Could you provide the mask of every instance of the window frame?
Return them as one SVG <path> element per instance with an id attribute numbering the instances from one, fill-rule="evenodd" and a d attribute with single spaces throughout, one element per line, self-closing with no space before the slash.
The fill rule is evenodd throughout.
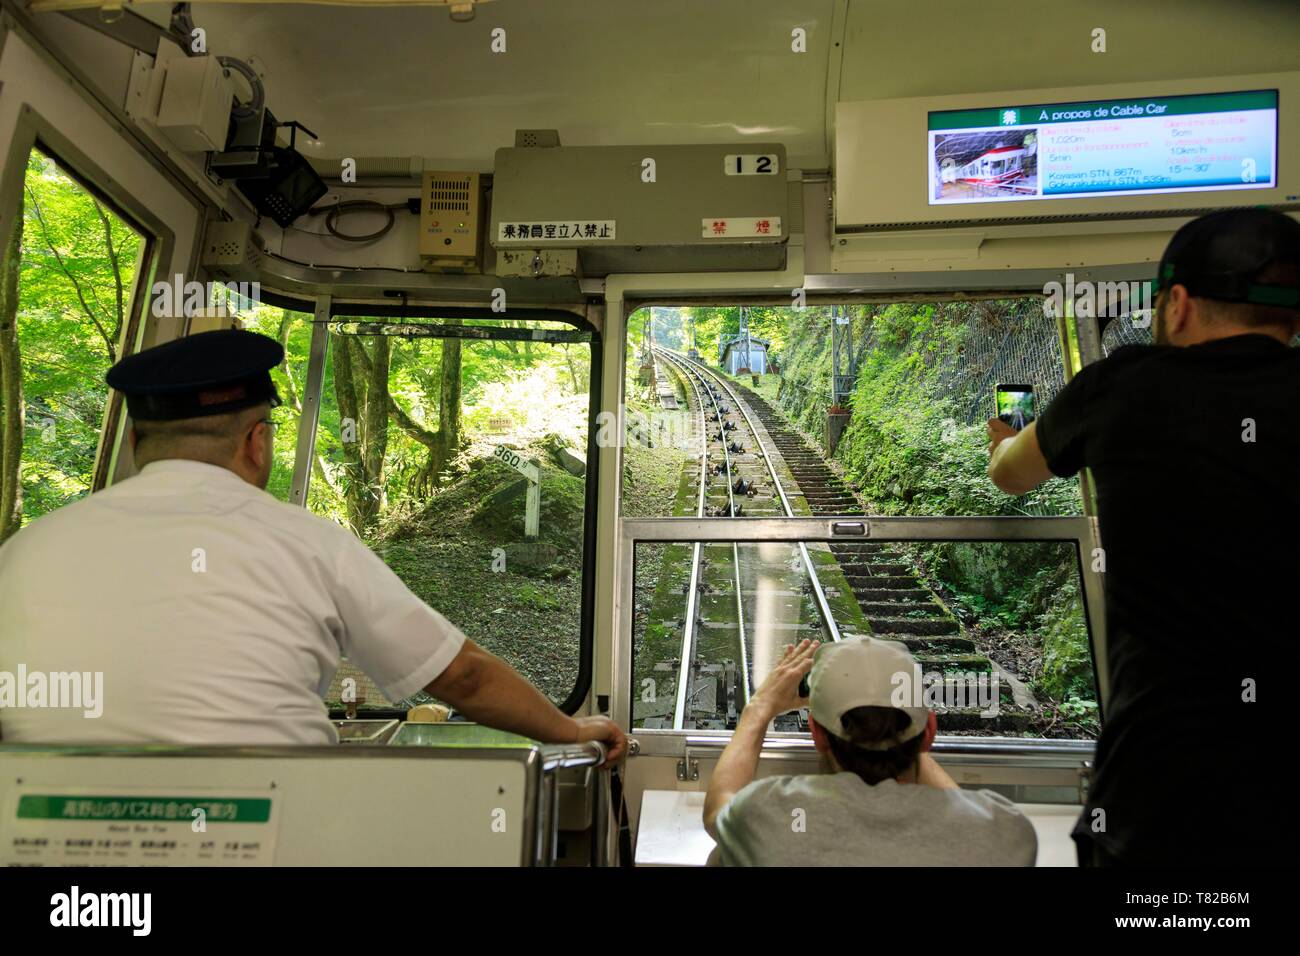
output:
<path id="1" fill-rule="evenodd" d="M 404 322 L 425 319 L 472 319 L 496 322 L 525 319 L 563 323 L 589 335 L 590 360 L 588 397 L 587 456 L 584 495 L 581 599 L 579 611 L 578 670 L 574 686 L 558 706 L 565 714 L 576 715 L 588 700 L 594 683 L 595 617 L 599 460 L 597 441 L 603 373 L 603 330 L 570 308 L 508 308 L 500 312 L 461 303 L 437 306 L 419 302 L 394 306 L 369 302 L 342 301 L 325 291 L 306 299 L 261 287 L 259 302 L 311 315 L 312 335 L 307 372 L 302 394 L 304 407 L 295 448 L 294 476 L 290 494 L 291 504 L 307 508 L 326 366 L 329 354 L 329 324 L 344 318 L 396 319 Z M 367 709 L 365 716 L 379 718 L 405 717 L 405 711 L 397 708 Z"/>
<path id="2" fill-rule="evenodd" d="M 129 318 L 123 327 L 119 358 L 181 333 L 177 322 L 160 321 L 150 314 L 154 276 L 192 272 L 199 255 L 199 235 L 208 205 L 201 195 L 154 146 L 139 136 L 119 104 L 106 98 L 77 65 L 53 51 L 28 22 L 5 13 L 0 19 L 0 81 L 7 105 L 0 114 L 0 223 L 10 223 L 22 198 L 28 156 L 37 147 L 141 236 L 143 256 L 138 264 Z M 122 454 L 129 419 L 121 395 L 110 389 L 92 476 L 92 493 L 134 473 L 130 453 Z"/>
<path id="3" fill-rule="evenodd" d="M 146 324 L 147 304 L 152 301 L 151 291 L 160 263 L 171 258 L 175 250 L 174 236 L 164 224 L 131 198 L 123 196 L 121 186 L 112 179 L 48 121 L 29 106 L 24 106 L 23 114 L 15 128 L 4 172 L 0 180 L 0 197 L 5 197 L 0 222 L 16 217 L 17 196 L 25 204 L 27 165 L 33 152 L 39 152 L 64 175 L 118 218 L 139 237 L 132 284 L 127 293 L 127 311 L 117 343 L 118 360 L 138 350 Z M 123 395 L 105 383 L 105 406 L 99 429 L 88 495 L 107 487 L 118 472 L 127 416 Z M 107 189 L 96 181 L 111 184 Z"/>
<path id="4" fill-rule="evenodd" d="M 662 537 L 665 532 L 681 535 L 686 524 L 713 522 L 734 529 L 737 521 L 791 523 L 777 539 L 754 537 L 745 540 L 794 540 L 788 534 L 803 534 L 808 542 L 843 540 L 815 527 L 828 528 L 833 519 L 826 516 L 764 519 L 628 518 L 622 513 L 622 458 L 620 454 L 612 510 L 615 523 L 615 558 L 612 579 L 611 715 L 627 733 L 635 733 L 644 754 L 689 756 L 692 748 L 722 748 L 733 732 L 632 728 L 632 616 L 636 542 L 737 540 L 733 529 L 729 537 L 717 537 L 718 529 L 699 529 L 704 536 Z M 1058 518 L 1024 517 L 996 518 L 935 516 L 900 518 L 866 515 L 861 521 L 940 523 L 952 534 L 937 531 L 915 537 L 889 539 L 877 536 L 866 540 L 1076 541 L 1080 558 L 1080 580 L 1101 721 L 1109 694 L 1103 579 L 1083 557 L 1102 545 L 1091 483 L 1086 473 L 1080 476 L 1083 515 Z M 871 303 L 924 302 L 1041 296 L 1049 282 L 1064 282 L 1066 268 L 872 274 L 805 274 L 802 285 L 806 308 Z M 986 756 L 994 760 L 1063 760 L 1070 765 L 1092 759 L 1096 742 L 1043 739 L 946 735 L 936 738 L 935 751 Z M 625 355 L 632 318 L 641 308 L 661 307 L 765 305 L 790 307 L 792 297 L 741 289 L 692 295 L 624 293 L 621 302 L 621 351 Z M 982 522 L 1074 522 L 1071 533 L 1062 538 L 962 536 Z M 1140 281 L 1149 278 L 1150 264 L 1134 263 L 1079 269 L 1075 281 Z M 1074 318 L 1081 365 L 1102 359 L 1100 323 L 1095 319 Z M 768 734 L 763 753 L 801 753 L 813 748 L 809 735 Z M 631 370 L 622 361 L 618 395 L 622 402 Z M 1066 382 L 1073 374 L 1066 351 L 1061 352 Z M 1034 524 L 1019 526 L 1032 535 Z"/>
<path id="5" fill-rule="evenodd" d="M 642 753 L 679 754 L 682 748 L 722 746 L 731 738 L 732 731 L 653 729 L 632 727 L 633 639 L 636 546 L 640 543 L 755 542 L 824 543 L 866 541 L 916 543 L 932 542 L 1047 543 L 1075 544 L 1081 594 L 1102 720 L 1108 691 L 1105 665 L 1106 621 L 1102 577 L 1084 558 L 1092 549 L 1092 521 L 1085 516 L 1057 517 L 894 517 L 869 515 L 768 518 L 622 518 L 616 557 L 618 579 L 613 718 L 638 737 Z M 936 738 L 936 751 L 999 753 L 1009 755 L 1066 753 L 1091 755 L 1096 742 L 1031 738 L 942 735 Z M 801 751 L 813 748 L 810 734 L 768 734 L 776 749 Z"/>
<path id="6" fill-rule="evenodd" d="M 54 163 L 61 172 L 126 224 L 139 238 L 140 244 L 134 265 L 134 278 L 128 294 L 126 314 L 117 343 L 118 360 L 136 351 L 146 319 L 146 304 L 152 301 L 151 291 L 161 256 L 160 239 L 109 195 L 66 161 L 46 140 L 55 134 L 47 131 L 36 136 L 32 148 Z M 106 488 L 114 472 L 122 444 L 119 440 L 126 417 L 125 402 L 122 394 L 105 383 L 106 403 L 100 426 L 89 494 Z M 69 144 L 65 143 L 63 149 L 76 150 Z"/>

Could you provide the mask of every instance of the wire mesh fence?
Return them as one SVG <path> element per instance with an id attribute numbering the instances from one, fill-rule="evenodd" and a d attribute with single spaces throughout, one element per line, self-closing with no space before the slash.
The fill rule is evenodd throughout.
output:
<path id="1" fill-rule="evenodd" d="M 902 322 L 890 321 L 888 309 L 865 309 L 863 333 L 856 349 L 859 370 L 866 366 L 872 351 L 879 349 L 894 357 L 909 357 L 926 365 L 926 374 L 916 376 L 915 387 L 925 390 L 924 401 L 944 409 L 959 425 L 978 425 L 996 414 L 994 393 L 998 384 L 1024 383 L 1033 386 L 1038 410 L 1047 406 L 1065 384 L 1058 320 L 1047 313 L 1042 297 L 1019 298 L 960 303 L 936 303 L 930 321 Z M 1024 502 L 1021 513 L 1046 516 L 1062 513 L 1051 504 Z"/>
<path id="2" fill-rule="evenodd" d="M 1136 326 L 1134 322 L 1134 315 L 1125 314 L 1108 322 L 1103 330 L 1101 342 L 1103 355 L 1108 356 L 1122 346 L 1132 344 L 1152 344 L 1153 338 L 1149 317 L 1139 318 Z"/>
<path id="3" fill-rule="evenodd" d="M 1032 383 L 1040 409 L 1050 402 L 1064 384 L 1063 364 L 1056 319 L 1046 314 L 1040 297 L 1026 297 L 966 305 L 959 310 L 949 303 L 943 321 L 917 326 L 900 340 L 895 327 L 888 330 L 871 315 L 855 351 L 859 369 L 872 349 L 887 349 L 892 352 L 920 354 L 933 369 L 933 398 L 948 402 L 961 424 L 974 424 L 994 415 L 993 394 L 998 383 Z M 953 322 L 961 325 L 954 335 Z"/>

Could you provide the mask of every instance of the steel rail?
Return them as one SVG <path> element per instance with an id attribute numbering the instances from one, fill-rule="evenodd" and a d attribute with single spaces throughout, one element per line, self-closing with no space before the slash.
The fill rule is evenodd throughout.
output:
<path id="1" fill-rule="evenodd" d="M 713 377 L 732 399 L 748 425 L 771 477 L 787 517 L 795 517 L 787 496 L 772 461 L 744 404 L 727 381 L 707 366 L 683 356 L 681 360 L 697 367 Z M 798 546 L 804 566 L 808 575 L 816 606 L 828 633 L 837 643 L 842 637 L 831 611 L 805 543 L 799 541 Z"/>
<path id="2" fill-rule="evenodd" d="M 693 386 L 701 412 L 701 419 L 705 424 L 703 438 L 703 454 L 707 455 L 707 419 L 698 382 L 704 386 L 710 397 L 719 429 L 723 452 L 729 514 L 734 517 L 736 513 L 731 461 L 722 411 L 714 392 L 698 371 L 683 362 L 673 353 L 667 350 L 657 349 L 683 376 Z M 735 593 L 743 703 L 747 704 L 751 696 L 751 688 L 743 596 L 740 575 L 740 561 L 737 542 L 732 542 L 733 560 L 733 582 Z M 684 722 L 685 716 L 684 709 L 679 709 L 674 716 L 675 729 L 685 729 L 679 721 Z M 701 491 L 700 516 L 704 517 L 704 501 L 703 488 L 708 479 L 706 470 L 701 479 Z M 679 702 L 684 700 L 679 692 Z M 683 678 L 678 685 L 686 683 Z M 693 573 L 697 564 L 693 562 Z"/>
<path id="3" fill-rule="evenodd" d="M 679 653 L 679 672 L 675 695 L 673 726 L 675 730 L 684 729 L 686 708 L 689 700 L 688 691 L 692 666 L 695 626 L 698 610 L 699 574 L 702 543 L 694 542 L 681 647 Z M 700 413 L 700 470 L 697 515 L 701 518 L 706 517 L 705 510 L 707 479 L 708 439 L 703 400 L 698 386 L 692 378 L 683 374 L 685 381 L 690 384 L 696 395 L 696 400 Z"/>

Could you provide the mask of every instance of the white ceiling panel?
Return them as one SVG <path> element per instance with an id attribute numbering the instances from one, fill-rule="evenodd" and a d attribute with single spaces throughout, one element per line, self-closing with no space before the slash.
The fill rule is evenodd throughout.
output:
<path id="1" fill-rule="evenodd" d="M 206 30 L 209 52 L 255 58 L 266 71 L 269 105 L 281 120 L 297 119 L 321 135 L 317 156 L 422 156 L 452 168 L 490 169 L 495 148 L 513 145 L 515 128 L 556 128 L 564 145 L 675 144 L 780 140 L 786 144 L 793 167 L 826 168 L 825 94 L 833 0 L 654 0 L 498 0 L 482 7 L 470 23 L 454 23 L 443 8 L 361 8 L 273 3 L 195 3 L 194 23 Z M 797 26 L 806 30 L 808 53 L 791 52 L 791 33 Z M 492 30 L 505 29 L 506 53 L 491 52 Z"/>

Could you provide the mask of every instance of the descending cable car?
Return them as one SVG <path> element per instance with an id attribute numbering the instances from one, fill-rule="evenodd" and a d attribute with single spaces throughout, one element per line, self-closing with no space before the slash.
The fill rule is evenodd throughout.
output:
<path id="1" fill-rule="evenodd" d="M 957 178 L 966 182 L 997 184 L 1012 182 L 1025 177 L 1022 162 L 1026 152 L 1023 146 L 1003 146 L 989 150 L 971 162 L 961 167 L 957 173 Z"/>
<path id="2" fill-rule="evenodd" d="M 103 678 L 102 717 L 58 723 L 1 695 L 0 864 L 467 865 L 704 865 L 713 849 L 700 800 L 746 708 L 792 641 L 882 638 L 913 654 L 938 725 L 934 757 L 960 787 L 992 789 L 1018 804 L 1036 831 L 1038 864 L 1073 865 L 1070 831 L 1085 799 L 1111 687 L 1096 498 L 1088 474 L 994 506 L 962 490 L 1004 389 L 1025 422 L 1085 366 L 1150 335 L 1149 279 L 1173 231 L 1204 211 L 1258 204 L 1296 215 L 1300 21 L 1266 0 L 1164 16 L 1109 0 L 1033 20 L 1002 0 L 975 19 L 947 0 L 920 26 L 907 8 L 851 0 L 668 2 L 431 0 L 425 3 L 102 3 L 97 0 L 3 0 L 0 24 L 0 224 L 17 293 L 0 319 L 0 540 L 22 541 L 32 521 L 138 477 L 125 397 L 101 384 L 114 361 L 171 340 L 234 327 L 263 334 L 282 346 L 266 492 L 359 538 L 418 597 L 528 680 L 564 715 L 607 716 L 628 736 L 629 758 L 611 775 L 599 743 L 546 743 L 477 722 L 428 688 L 369 671 L 347 645 L 309 666 L 338 744 L 177 738 L 153 694 L 120 693 L 126 649 L 103 642 L 66 667 Z M 775 715 L 762 745 L 758 776 L 815 771 L 820 761 L 806 706 Z M 59 658 L 0 632 L 0 674 L 57 669 Z M 171 845 L 95 845 L 116 818 L 155 824 Z M 278 707 L 274 681 L 219 709 L 233 727 Z M 69 557 L 66 601 L 112 600 L 112 588 Z M 1089 28 L 1145 51 L 1119 74 Z M 191 837 L 194 814 L 227 827 L 235 849 Z M 218 549 L 195 543 L 184 561 L 212 582 Z"/>

